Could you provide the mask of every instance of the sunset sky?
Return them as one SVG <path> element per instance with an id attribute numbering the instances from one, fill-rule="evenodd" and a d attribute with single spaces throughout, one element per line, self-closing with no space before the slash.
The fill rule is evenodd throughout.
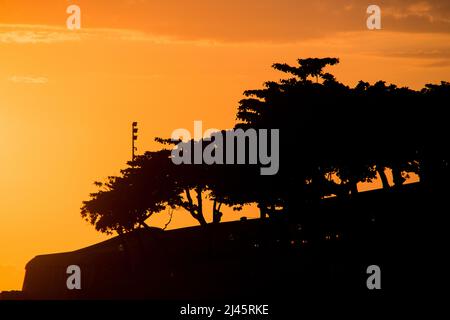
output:
<path id="1" fill-rule="evenodd" d="M 130 158 L 130 126 L 132 121 L 139 121 L 138 153 L 155 148 L 154 136 L 168 137 L 175 128 L 193 129 L 193 120 L 202 120 L 205 128 L 229 128 L 234 125 L 237 106 L 244 90 L 258 88 L 267 80 L 278 80 L 282 75 L 270 69 L 273 62 L 295 63 L 297 57 L 340 57 L 341 63 L 329 70 L 342 82 L 353 86 L 360 80 L 372 82 L 379 80 L 419 89 L 425 84 L 450 79 L 450 2 L 399 0 L 369 2 L 336 0 L 311 1 L 291 0 L 116 0 L 51 0 L 0 0 L 0 167 L 0 290 L 21 289 L 25 263 L 38 254 L 73 250 L 107 239 L 80 218 L 80 205 L 95 188 L 93 182 L 118 173 Z M 371 4 L 379 4 L 382 14 L 382 30 L 368 30 L 366 26 L 367 8 Z M 81 30 L 71 31 L 66 28 L 66 9 L 72 3 L 81 7 Z M 178 211 L 171 227 L 191 225 L 196 223 L 186 212 Z M 237 214 L 229 213 L 227 219 L 254 215 L 253 209 Z M 158 226 L 168 218 L 163 213 L 153 224 Z"/>

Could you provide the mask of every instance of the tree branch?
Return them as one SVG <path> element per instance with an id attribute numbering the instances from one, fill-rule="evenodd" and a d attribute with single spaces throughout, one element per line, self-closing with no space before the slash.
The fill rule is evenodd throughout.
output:
<path id="1" fill-rule="evenodd" d="M 185 191 L 188 202 L 188 206 L 185 206 L 185 207 L 191 214 L 195 219 L 196 217 L 195 206 L 194 206 L 192 198 L 190 192 L 188 188 L 186 188 Z"/>
<path id="2" fill-rule="evenodd" d="M 173 211 L 174 211 L 173 209 L 169 209 L 169 220 L 165 225 L 163 229 L 164 230 L 166 230 L 167 226 L 168 227 L 172 220 L 173 216 Z"/>

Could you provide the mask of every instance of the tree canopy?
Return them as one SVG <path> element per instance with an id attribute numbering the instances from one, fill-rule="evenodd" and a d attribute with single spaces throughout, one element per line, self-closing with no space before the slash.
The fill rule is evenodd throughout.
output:
<path id="1" fill-rule="evenodd" d="M 450 95 L 450 83 L 428 84 L 418 91 L 380 81 L 373 84 L 361 81 L 353 88 L 338 82 L 334 76 L 323 70 L 340 62 L 337 58 L 299 59 L 296 66 L 276 63 L 272 67 L 289 76 L 283 80 L 266 82 L 263 88 L 244 91 L 244 98 L 239 102 L 235 129 L 280 129 L 280 171 L 274 176 L 261 176 L 257 167 L 250 165 L 206 165 L 175 165 L 171 160 L 170 150 L 164 148 L 138 156 L 116 177 L 109 177 L 105 183 L 97 183 L 99 190 L 83 203 L 81 215 L 102 232 L 126 232 L 146 225 L 146 219 L 166 209 L 184 208 L 201 225 L 207 225 L 203 201 L 207 199 L 213 201 L 212 223 L 220 222 L 222 205 L 228 205 L 239 211 L 246 204 L 257 204 L 261 212 L 261 219 L 270 216 L 283 216 L 290 217 L 302 214 L 301 207 L 313 204 L 328 196 L 350 197 L 358 192 L 357 184 L 361 182 L 372 182 L 379 176 L 385 189 L 397 188 L 404 184 L 409 174 L 419 174 L 421 182 L 431 188 L 444 188 L 443 182 L 449 171 L 447 146 L 446 111 Z M 391 169 L 394 186 L 389 185 L 385 169 Z M 203 141 L 203 148 L 214 142 Z M 171 143 L 167 140 L 159 139 L 164 144 Z M 190 144 L 200 143 L 192 140 Z"/>

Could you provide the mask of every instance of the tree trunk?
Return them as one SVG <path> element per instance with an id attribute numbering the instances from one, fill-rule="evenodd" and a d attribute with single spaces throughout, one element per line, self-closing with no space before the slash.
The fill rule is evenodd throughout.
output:
<path id="1" fill-rule="evenodd" d="M 394 185 L 395 186 L 397 187 L 402 186 L 406 179 L 402 177 L 402 172 L 399 168 L 395 167 L 392 168 L 392 172 Z"/>
<path id="2" fill-rule="evenodd" d="M 183 205 L 183 209 L 184 208 L 190 213 L 192 217 L 198 221 L 202 226 L 207 225 L 207 223 L 203 215 L 202 208 L 202 189 L 199 187 L 196 188 L 197 196 L 197 205 L 194 204 L 189 189 L 185 189 L 185 192 L 188 203 Z"/>
<path id="3" fill-rule="evenodd" d="M 214 199 L 213 206 L 213 223 L 216 223 L 214 224 L 220 223 L 222 216 L 222 212 L 221 214 L 220 210 L 222 203 L 219 203 L 219 205 L 216 204 L 218 203 L 216 199 Z"/>
<path id="4" fill-rule="evenodd" d="M 202 197 L 202 189 L 201 187 L 197 187 L 196 189 L 197 195 L 197 211 L 196 218 L 202 226 L 207 225 L 207 223 L 205 219 L 203 214 Z"/>
<path id="5" fill-rule="evenodd" d="M 267 218 L 267 207 L 264 202 L 260 202 L 259 204 L 258 202 L 258 207 L 260 211 L 260 219 L 264 219 Z"/>
<path id="6" fill-rule="evenodd" d="M 382 182 L 382 185 L 383 189 L 389 189 L 390 187 L 385 171 L 385 167 L 381 166 L 377 166 L 377 170 L 379 174 L 380 178 Z"/>
<path id="7" fill-rule="evenodd" d="M 208 224 L 206 220 L 202 214 L 199 214 L 195 216 L 195 217 L 200 224 L 202 226 L 206 226 Z"/>
<path id="8" fill-rule="evenodd" d="M 351 181 L 349 182 L 350 186 L 350 190 L 351 194 L 352 195 L 358 194 L 357 182 L 355 181 Z"/>

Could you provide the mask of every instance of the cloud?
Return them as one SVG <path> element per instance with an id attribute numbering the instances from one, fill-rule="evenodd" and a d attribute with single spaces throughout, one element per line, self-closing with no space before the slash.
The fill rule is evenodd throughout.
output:
<path id="1" fill-rule="evenodd" d="M 143 42 L 154 44 L 163 44 L 180 45 L 187 44 L 199 46 L 216 46 L 229 45 L 229 43 L 206 39 L 180 39 L 173 37 L 160 35 L 156 35 L 136 30 L 120 29 L 98 28 L 85 28 L 81 30 L 73 31 L 67 29 L 63 27 L 59 27 L 47 25 L 10 25 L 0 24 L 0 44 L 52 44 L 56 43 L 104 40 Z"/>
<path id="2" fill-rule="evenodd" d="M 103 15 L 96 16 L 96 20 L 90 22 L 103 26 L 110 26 L 115 23 L 108 16 L 121 17 L 120 24 L 127 28 L 139 30 L 186 40 L 208 39 L 220 42 L 271 42 L 280 43 L 304 41 L 313 38 L 330 36 L 343 32 L 354 32 L 366 30 L 367 8 L 371 2 L 356 0 L 323 0 L 319 1 L 297 0 L 191 0 L 188 5 L 184 0 L 161 1 L 157 0 L 118 2 L 99 0 L 96 4 L 97 11 L 102 11 Z M 375 3 L 381 7 L 383 29 L 390 32 L 441 33 L 450 33 L 450 2 L 439 0 L 379 0 Z"/>
<path id="3" fill-rule="evenodd" d="M 81 33 L 68 32 L 64 28 L 51 26 L 41 25 L 6 24 L 0 24 L 0 43 L 4 43 L 8 44 L 12 43 L 23 44 L 52 43 L 70 41 L 76 41 L 81 39 Z"/>
<path id="4" fill-rule="evenodd" d="M 155 43 L 172 43 L 177 41 L 168 37 L 160 36 L 155 36 L 141 31 L 121 29 L 95 28 L 86 28 L 75 31 L 69 30 L 64 27 L 44 25 L 10 24 L 0 24 L 0 43 L 9 44 L 37 44 L 41 43 L 46 44 L 87 40 L 100 40 L 98 39 L 109 40 L 136 41 L 147 41 Z"/>
<path id="5" fill-rule="evenodd" d="M 36 84 L 44 84 L 48 83 L 48 78 L 44 77 L 30 76 L 13 76 L 9 78 L 10 79 L 8 80 L 14 83 Z"/>
<path id="6" fill-rule="evenodd" d="M 441 61 L 450 59 L 450 34 L 416 33 L 413 35 L 406 33 L 397 32 L 384 34 L 382 38 L 372 38 L 373 42 L 373 47 L 369 45 L 363 47 L 361 51 L 371 55 L 376 55 L 382 57 L 386 57 L 404 59 L 410 59 L 421 60 L 425 63 L 430 63 L 430 61 Z M 362 43 L 363 39 L 359 39 L 360 43 Z"/>
<path id="7" fill-rule="evenodd" d="M 56 43 L 104 40 L 122 41 L 143 42 L 154 44 L 162 44 L 181 45 L 186 44 L 200 46 L 215 46 L 230 45 L 230 43 L 207 39 L 182 39 L 169 36 L 151 34 L 143 31 L 128 29 L 98 28 L 84 28 L 74 31 L 62 27 L 47 25 L 7 24 L 0 24 L 0 44 L 52 44 Z"/>
<path id="8" fill-rule="evenodd" d="M 61 21 L 42 20 L 46 25 L 32 24 L 28 25 L 12 24 L 0 24 L 0 43 L 52 43 L 104 39 L 128 41 L 143 41 L 162 44 L 181 44 L 185 43 L 210 46 L 215 45 L 251 43 L 299 43 L 313 39 L 337 36 L 342 33 L 367 31 L 366 24 L 368 3 L 357 0 L 333 0 L 311 1 L 289 0 L 216 0 L 191 0 L 188 5 L 184 0 L 161 1 L 157 0 L 138 0 L 118 1 L 102 0 L 94 1 L 80 0 L 79 4 L 82 10 L 82 29 L 77 31 L 69 31 Z M 383 32 L 419 33 L 450 34 L 450 2 L 439 0 L 380 0 L 376 3 L 381 7 Z M 50 5 L 45 3 L 35 10 L 46 11 Z M 14 9 L 23 10 L 23 4 L 13 3 Z M 17 20 L 8 19 L 10 23 Z"/>
<path id="9" fill-rule="evenodd" d="M 111 39 L 131 41 L 150 41 L 156 43 L 193 43 L 201 45 L 215 45 L 235 43 L 296 43 L 318 38 L 332 37 L 343 32 L 355 32 L 366 31 L 367 7 L 369 3 L 358 0 L 332 0 L 312 1 L 290 0 L 191 0 L 188 5 L 184 0 L 161 1 L 157 0 L 136 0 L 120 1 L 100 0 L 96 1 L 78 0 L 82 13 L 82 29 L 77 31 L 68 31 L 62 21 L 49 18 L 39 20 L 47 25 L 0 25 L 0 43 L 51 43 L 97 39 Z M 378 0 L 382 15 L 382 32 L 423 33 L 450 34 L 450 2 L 439 0 Z M 50 1 L 44 1 L 37 9 L 36 16 L 48 17 Z M 27 14 L 20 1 L 6 0 L 13 11 L 21 12 L 21 16 Z M 13 23 L 19 19 L 5 16 L 3 20 Z M 29 22 L 38 20 L 30 17 Z"/>
<path id="10" fill-rule="evenodd" d="M 425 63 L 424 66 L 430 68 L 439 68 L 450 67 L 450 59 L 439 60 L 429 63 Z"/>

